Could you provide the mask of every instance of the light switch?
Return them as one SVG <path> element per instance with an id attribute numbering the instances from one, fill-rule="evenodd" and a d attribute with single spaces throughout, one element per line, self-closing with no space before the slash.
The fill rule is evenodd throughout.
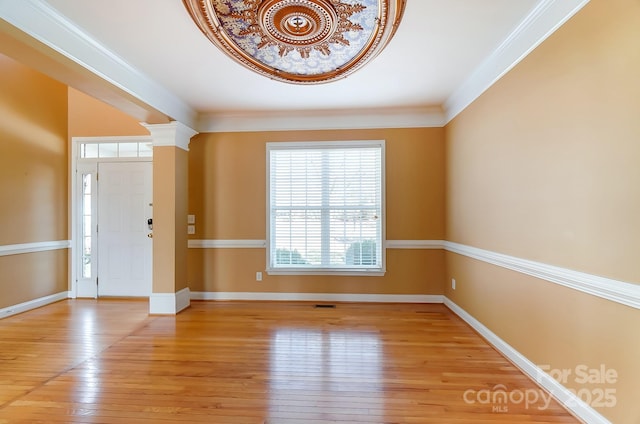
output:
<path id="1" fill-rule="evenodd" d="M 188 215 L 188 224 L 195 224 L 195 215 L 190 215 L 192 214 Z"/>
<path id="2" fill-rule="evenodd" d="M 195 225 L 188 225 L 188 234 L 190 235 L 195 234 Z"/>

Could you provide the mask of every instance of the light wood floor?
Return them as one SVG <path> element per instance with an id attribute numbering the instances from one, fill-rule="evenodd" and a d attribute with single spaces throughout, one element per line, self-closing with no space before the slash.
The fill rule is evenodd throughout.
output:
<path id="1" fill-rule="evenodd" d="M 443 305 L 338 304 L 335 309 L 318 309 L 307 303 L 253 303 L 197 302 L 176 317 L 147 316 L 148 302 L 115 300 L 68 300 L 0 321 L 0 423 L 240 423 L 244 424 L 397 423 L 578 423 L 554 401 L 546 408 L 542 400 L 527 406 L 523 396 L 546 395 Z M 501 390 L 508 395 L 505 403 L 499 395 Z"/>

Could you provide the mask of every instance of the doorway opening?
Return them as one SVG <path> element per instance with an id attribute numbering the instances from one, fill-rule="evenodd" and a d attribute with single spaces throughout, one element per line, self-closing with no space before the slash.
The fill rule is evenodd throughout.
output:
<path id="1" fill-rule="evenodd" d="M 72 180 L 72 296 L 97 298 L 102 296 L 125 297 L 149 297 L 152 290 L 152 162 L 153 154 L 151 137 L 73 138 Z"/>

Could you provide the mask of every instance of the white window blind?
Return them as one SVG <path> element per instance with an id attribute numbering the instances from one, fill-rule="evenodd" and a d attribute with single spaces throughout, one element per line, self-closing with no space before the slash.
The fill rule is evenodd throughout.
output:
<path id="1" fill-rule="evenodd" d="M 268 198 L 269 226 L 268 271 L 311 272 L 382 272 L 384 267 L 382 243 L 384 230 L 383 204 L 384 192 L 384 142 L 379 141 L 350 142 L 268 143 Z"/>

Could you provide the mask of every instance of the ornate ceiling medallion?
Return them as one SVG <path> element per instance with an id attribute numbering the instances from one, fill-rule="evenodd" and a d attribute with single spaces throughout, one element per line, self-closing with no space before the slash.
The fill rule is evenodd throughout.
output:
<path id="1" fill-rule="evenodd" d="M 327 82 L 346 76 L 362 66 L 378 54 L 393 36 L 402 16 L 406 0 L 182 0 L 196 24 L 211 41 L 234 59 L 250 69 L 276 80 L 304 84 Z"/>

